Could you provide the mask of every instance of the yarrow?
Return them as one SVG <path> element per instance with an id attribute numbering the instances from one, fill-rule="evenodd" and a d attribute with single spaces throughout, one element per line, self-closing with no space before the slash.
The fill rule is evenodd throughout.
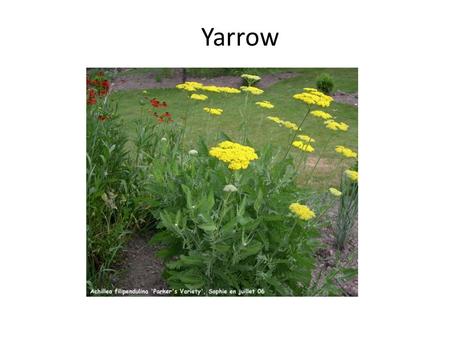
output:
<path id="1" fill-rule="evenodd" d="M 337 189 L 333 187 L 330 187 L 329 190 L 331 194 L 337 197 L 340 197 L 342 194 L 342 192 Z"/>
<path id="2" fill-rule="evenodd" d="M 263 90 L 256 87 L 250 86 L 241 86 L 240 88 L 242 91 L 249 92 L 254 95 L 259 95 L 265 92 Z"/>
<path id="3" fill-rule="evenodd" d="M 203 101 L 206 100 L 208 97 L 206 95 L 200 94 L 193 94 L 189 97 L 192 98 L 190 99 Z"/>
<path id="4" fill-rule="evenodd" d="M 223 110 L 219 108 L 213 108 L 205 107 L 204 110 L 205 111 L 212 115 L 221 115 L 223 112 Z"/>
<path id="5" fill-rule="evenodd" d="M 209 156 L 215 157 L 224 162 L 228 164 L 228 169 L 235 170 L 246 169 L 251 161 L 258 159 L 258 156 L 253 148 L 229 141 L 223 141 L 216 146 L 211 148 L 209 152 Z"/>
<path id="6" fill-rule="evenodd" d="M 335 150 L 336 152 L 341 154 L 345 156 L 346 157 L 351 158 L 355 158 L 357 157 L 357 153 L 348 148 L 347 148 L 343 146 L 336 146 Z"/>
<path id="7" fill-rule="evenodd" d="M 319 91 L 313 88 L 304 88 L 304 92 L 300 93 L 294 95 L 293 98 L 301 101 L 309 105 L 315 105 L 323 107 L 329 107 L 333 99 L 331 96 L 326 95 Z"/>
<path id="8" fill-rule="evenodd" d="M 338 130 L 343 131 L 347 131 L 349 127 L 346 123 L 342 122 L 337 122 L 333 120 L 325 120 L 324 123 L 328 129 L 336 131 Z"/>
<path id="9" fill-rule="evenodd" d="M 224 93 L 234 94 L 242 92 L 240 90 L 235 88 L 229 87 L 218 87 L 219 91 L 219 92 Z"/>
<path id="10" fill-rule="evenodd" d="M 264 100 L 266 101 L 259 101 L 255 103 L 257 105 L 263 108 L 267 108 L 270 109 L 274 108 L 274 105 L 268 101 Z"/>
<path id="11" fill-rule="evenodd" d="M 351 180 L 354 181 L 358 181 L 358 173 L 357 171 L 349 170 L 349 169 L 344 171 L 345 175 Z"/>
<path id="12" fill-rule="evenodd" d="M 303 141 L 310 143 L 316 142 L 314 141 L 316 140 L 311 137 L 307 135 L 301 134 L 296 137 Z"/>
<path id="13" fill-rule="evenodd" d="M 260 80 L 261 79 L 260 77 L 256 75 L 246 74 L 242 74 L 241 77 L 245 79 L 250 83 L 253 83 Z"/>
<path id="14" fill-rule="evenodd" d="M 293 144 L 292 145 L 297 148 L 305 152 L 310 152 L 308 153 L 314 152 L 315 149 L 310 145 L 308 144 L 306 144 L 301 141 L 295 141 L 291 143 Z"/>
<path id="15" fill-rule="evenodd" d="M 288 121 L 281 120 L 280 118 L 271 116 L 268 116 L 267 118 L 272 121 L 276 123 L 289 129 L 291 129 L 295 131 L 301 130 L 295 123 Z"/>
<path id="16" fill-rule="evenodd" d="M 311 219 L 315 217 L 315 213 L 308 206 L 297 203 L 292 203 L 289 207 L 290 211 L 295 214 L 301 219 L 306 221 Z"/>
<path id="17" fill-rule="evenodd" d="M 332 115 L 323 111 L 316 110 L 312 111 L 309 113 L 316 117 L 323 118 L 321 119 L 327 120 L 332 118 Z"/>

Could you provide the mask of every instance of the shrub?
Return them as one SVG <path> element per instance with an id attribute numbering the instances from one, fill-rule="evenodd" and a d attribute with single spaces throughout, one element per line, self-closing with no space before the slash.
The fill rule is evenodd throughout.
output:
<path id="1" fill-rule="evenodd" d="M 328 95 L 332 92 L 334 85 L 334 81 L 332 77 L 332 76 L 327 73 L 323 73 L 321 74 L 320 74 L 316 81 L 316 85 L 319 90 L 324 93 Z"/>

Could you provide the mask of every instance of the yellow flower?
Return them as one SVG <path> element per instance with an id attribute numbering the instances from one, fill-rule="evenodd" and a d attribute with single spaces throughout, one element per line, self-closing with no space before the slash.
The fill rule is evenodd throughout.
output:
<path id="1" fill-rule="evenodd" d="M 261 78 L 259 76 L 255 75 L 246 74 L 242 74 L 241 77 L 247 80 L 247 81 L 252 83 L 260 80 Z"/>
<path id="2" fill-rule="evenodd" d="M 188 91 L 196 91 L 196 88 L 190 85 L 188 85 L 185 83 L 181 84 L 176 85 L 176 88 L 179 89 L 185 90 Z"/>
<path id="3" fill-rule="evenodd" d="M 358 154 L 350 149 L 343 146 L 336 146 L 335 151 L 338 153 L 340 153 L 346 157 L 351 158 L 356 158 Z"/>
<path id="4" fill-rule="evenodd" d="M 305 91 L 301 93 L 296 94 L 292 97 L 295 97 L 293 98 L 299 100 L 309 105 L 317 105 L 323 107 L 328 107 L 334 99 L 330 96 L 326 95 L 319 91 L 313 88 L 304 88 Z"/>
<path id="5" fill-rule="evenodd" d="M 338 130 L 343 131 L 347 131 L 349 127 L 348 125 L 342 122 L 337 122 L 333 120 L 326 120 L 328 121 L 324 121 L 324 123 L 326 126 L 326 128 L 337 131 Z"/>
<path id="6" fill-rule="evenodd" d="M 240 90 L 235 88 L 229 87 L 218 87 L 219 91 L 219 92 L 224 93 L 234 94 L 242 92 Z"/>
<path id="7" fill-rule="evenodd" d="M 309 113 L 316 117 L 319 117 L 325 120 L 332 118 L 332 115 L 323 111 L 315 110 L 313 111 L 312 111 Z"/>
<path id="8" fill-rule="evenodd" d="M 297 148 L 305 152 L 313 153 L 315 149 L 311 146 L 311 145 L 303 143 L 302 141 L 295 141 L 291 143 L 293 144 L 292 145 Z"/>
<path id="9" fill-rule="evenodd" d="M 315 213 L 308 206 L 297 203 L 292 203 L 289 207 L 290 211 L 295 214 L 301 219 L 306 221 L 311 219 L 315 217 Z"/>
<path id="10" fill-rule="evenodd" d="M 307 135 L 301 134 L 302 135 L 298 135 L 297 138 L 302 139 L 300 140 L 310 143 L 316 142 L 314 141 L 316 140 Z"/>
<path id="11" fill-rule="evenodd" d="M 209 152 L 209 156 L 215 157 L 224 162 L 228 164 L 228 169 L 235 170 L 246 169 L 251 161 L 258 159 L 258 156 L 253 148 L 229 141 L 223 141 L 216 146 L 211 148 Z"/>
<path id="12" fill-rule="evenodd" d="M 281 124 L 281 122 L 284 122 L 278 117 L 269 116 L 266 118 L 278 124 Z"/>
<path id="13" fill-rule="evenodd" d="M 345 172 L 344 172 L 348 178 L 352 180 L 353 181 L 358 181 L 358 173 L 357 171 L 349 170 L 345 170 Z"/>
<path id="14" fill-rule="evenodd" d="M 342 192 L 335 188 L 331 187 L 330 186 L 329 190 L 331 194 L 337 197 L 340 197 L 342 194 Z"/>
<path id="15" fill-rule="evenodd" d="M 200 94 L 192 94 L 190 97 L 191 99 L 204 101 L 205 100 L 208 98 L 206 95 Z"/>
<path id="16" fill-rule="evenodd" d="M 190 81 L 191 82 L 185 82 L 186 85 L 193 87 L 197 89 L 202 89 L 200 88 L 204 86 L 203 85 L 202 83 Z"/>
<path id="17" fill-rule="evenodd" d="M 223 111 L 222 109 L 218 108 L 213 108 L 205 107 L 204 110 L 205 111 L 211 114 L 212 115 L 221 115 Z"/>
<path id="18" fill-rule="evenodd" d="M 254 95 L 259 95 L 263 93 L 264 92 L 263 90 L 256 87 L 250 86 L 241 86 L 240 88 L 242 91 L 249 92 Z"/>
<path id="19" fill-rule="evenodd" d="M 296 131 L 300 130 L 298 126 L 296 124 L 289 121 L 284 121 L 277 117 L 268 116 L 267 118 L 272 121 L 289 129 Z"/>
<path id="20" fill-rule="evenodd" d="M 271 102 L 264 100 L 266 101 L 260 101 L 255 103 L 255 104 L 260 106 L 261 107 L 270 109 L 274 108 L 274 105 L 270 103 Z"/>
<path id="21" fill-rule="evenodd" d="M 213 85 L 210 85 L 206 86 L 201 86 L 199 89 L 206 91 L 213 92 L 218 92 L 216 93 L 220 92 L 219 87 Z"/>

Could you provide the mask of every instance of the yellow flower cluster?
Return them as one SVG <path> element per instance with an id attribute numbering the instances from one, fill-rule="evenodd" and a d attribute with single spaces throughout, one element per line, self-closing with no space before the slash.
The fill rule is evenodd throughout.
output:
<path id="1" fill-rule="evenodd" d="M 332 116 L 332 115 L 323 111 L 315 110 L 313 111 L 312 111 L 309 113 L 316 117 L 323 118 L 321 119 L 327 120 L 333 117 Z"/>
<path id="2" fill-rule="evenodd" d="M 193 91 L 202 90 L 211 92 L 222 93 L 228 93 L 232 94 L 242 92 L 238 89 L 229 87 L 222 87 L 211 85 L 203 85 L 202 83 L 196 82 L 187 82 L 180 84 L 176 85 L 176 88 L 188 91 Z"/>
<path id="3" fill-rule="evenodd" d="M 193 94 L 189 97 L 192 98 L 190 99 L 203 101 L 206 100 L 208 97 L 206 95 L 200 94 Z"/>
<path id="4" fill-rule="evenodd" d="M 345 172 L 344 172 L 348 178 L 352 180 L 353 181 L 358 181 L 358 173 L 357 171 L 349 170 L 345 170 Z"/>
<path id="5" fill-rule="evenodd" d="M 249 92 L 254 95 L 259 95 L 265 92 L 263 90 L 256 87 L 250 86 L 241 86 L 240 88 L 242 91 Z"/>
<path id="6" fill-rule="evenodd" d="M 324 121 L 324 123 L 326 126 L 326 128 L 337 131 L 338 130 L 343 131 L 347 131 L 349 127 L 348 125 L 342 122 L 337 122 L 333 120 L 328 120 Z"/>
<path id="7" fill-rule="evenodd" d="M 315 217 L 315 213 L 308 206 L 297 203 L 292 203 L 289 207 L 290 211 L 295 214 L 301 219 L 306 221 L 311 219 Z"/>
<path id="8" fill-rule="evenodd" d="M 246 74 L 242 74 L 241 77 L 252 83 L 260 80 L 261 78 L 259 76 L 255 75 Z"/>
<path id="9" fill-rule="evenodd" d="M 337 197 L 340 197 L 342 194 L 342 192 L 335 188 L 331 187 L 330 186 L 329 190 L 331 194 Z"/>
<path id="10" fill-rule="evenodd" d="M 223 110 L 219 108 L 213 108 L 205 107 L 204 110 L 205 111 L 211 114 L 212 115 L 221 115 L 223 112 Z"/>
<path id="11" fill-rule="evenodd" d="M 223 141 L 216 146 L 211 148 L 208 155 L 215 157 L 224 162 L 228 164 L 228 169 L 235 170 L 245 169 L 249 166 L 250 161 L 258 159 L 258 156 L 253 148 L 229 141 Z"/>
<path id="12" fill-rule="evenodd" d="M 238 89 L 230 87 L 218 87 L 220 92 L 225 93 L 234 94 L 242 92 Z"/>
<path id="13" fill-rule="evenodd" d="M 331 96 L 326 95 L 319 91 L 313 88 L 304 88 L 304 92 L 296 94 L 293 97 L 298 100 L 300 100 L 309 105 L 317 105 L 323 107 L 329 107 L 333 99 Z"/>
<path id="14" fill-rule="evenodd" d="M 307 135 L 301 134 L 296 137 L 303 141 L 310 143 L 316 142 L 314 141 L 316 140 L 311 137 Z"/>
<path id="15" fill-rule="evenodd" d="M 298 126 L 296 124 L 289 121 L 284 121 L 277 117 L 268 116 L 267 118 L 272 121 L 289 129 L 296 131 L 300 130 Z"/>
<path id="16" fill-rule="evenodd" d="M 355 158 L 357 157 L 357 153 L 348 148 L 347 148 L 343 146 L 336 146 L 335 150 L 336 152 L 341 154 L 345 156 L 346 157 L 351 158 Z"/>
<path id="17" fill-rule="evenodd" d="M 306 144 L 302 141 L 296 141 L 292 142 L 292 145 L 297 148 L 305 152 L 309 152 L 310 153 L 314 152 L 315 149 L 309 144 Z"/>
<path id="18" fill-rule="evenodd" d="M 274 108 L 274 105 L 269 102 L 270 101 L 264 100 L 266 101 L 259 101 L 255 103 L 257 105 L 261 107 L 270 109 Z"/>
<path id="19" fill-rule="evenodd" d="M 179 89 L 185 90 L 188 91 L 196 91 L 196 88 L 185 83 L 181 84 L 176 85 L 176 88 Z"/>

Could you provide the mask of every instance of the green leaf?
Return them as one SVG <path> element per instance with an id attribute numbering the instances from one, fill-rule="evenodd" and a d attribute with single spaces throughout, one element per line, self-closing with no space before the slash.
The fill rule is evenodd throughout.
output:
<path id="1" fill-rule="evenodd" d="M 243 246 L 241 250 L 239 253 L 238 257 L 238 261 L 240 261 L 250 256 L 258 254 L 261 250 L 263 246 L 262 245 L 259 241 L 252 241 L 250 244 L 244 247 Z"/>
<path id="2" fill-rule="evenodd" d="M 198 224 L 198 227 L 203 230 L 207 232 L 213 231 L 217 230 L 217 226 L 215 224 L 211 223 L 207 224 Z"/>

